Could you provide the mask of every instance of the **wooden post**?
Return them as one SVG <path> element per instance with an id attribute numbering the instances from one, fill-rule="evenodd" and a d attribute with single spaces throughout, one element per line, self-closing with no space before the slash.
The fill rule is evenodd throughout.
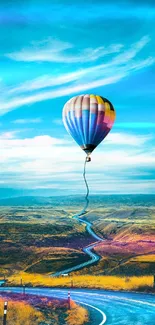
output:
<path id="1" fill-rule="evenodd" d="M 70 290 L 68 293 L 68 308 L 71 309 L 70 298 Z"/>
<path id="2" fill-rule="evenodd" d="M 25 285 L 23 285 L 23 294 L 25 294 Z"/>
<path id="3" fill-rule="evenodd" d="M 73 288 L 73 280 L 71 280 L 71 288 Z"/>
<path id="4" fill-rule="evenodd" d="M 3 325 L 4 325 L 8 324 L 6 323 L 7 317 L 7 308 L 8 302 L 4 302 L 4 312 L 3 321 Z"/>
<path id="5" fill-rule="evenodd" d="M 21 287 L 22 285 L 22 279 L 21 277 L 20 281 Z"/>

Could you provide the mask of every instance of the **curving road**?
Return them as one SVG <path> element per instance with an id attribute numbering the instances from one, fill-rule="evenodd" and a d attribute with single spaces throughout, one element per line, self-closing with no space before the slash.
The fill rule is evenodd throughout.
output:
<path id="1" fill-rule="evenodd" d="M 121 292 L 115 292 L 99 290 L 81 289 L 71 289 L 71 298 L 87 308 L 88 308 L 90 315 L 90 321 L 86 325 L 104 325 L 102 324 L 111 325 L 155 325 L 155 296 L 150 294 L 133 293 Z M 36 288 L 26 288 L 26 293 L 35 294 L 54 297 L 61 298 L 67 298 L 68 289 Z M 12 288 L 1 287 L 0 291 L 22 292 L 22 288 Z"/>
<path id="2" fill-rule="evenodd" d="M 93 230 L 92 228 L 92 224 L 89 222 L 80 218 L 77 216 L 73 217 L 78 220 L 80 222 L 85 224 L 86 225 L 86 229 L 91 236 L 98 241 L 103 241 L 103 239 L 97 235 L 96 234 Z"/>
<path id="3" fill-rule="evenodd" d="M 92 251 L 93 249 L 98 243 L 99 242 L 103 241 L 104 240 L 97 235 L 96 235 L 92 228 L 92 227 L 91 223 L 87 221 L 80 218 L 80 216 L 84 214 L 85 213 L 80 213 L 74 216 L 74 218 L 78 220 L 80 222 L 86 225 L 86 229 L 91 236 L 96 240 L 96 242 L 82 249 L 84 253 L 86 253 L 90 258 L 89 260 L 85 262 L 69 268 L 52 274 L 52 278 L 53 277 L 59 276 L 63 274 L 68 274 L 72 272 L 91 265 L 100 260 L 100 256 L 96 254 L 96 253 Z"/>

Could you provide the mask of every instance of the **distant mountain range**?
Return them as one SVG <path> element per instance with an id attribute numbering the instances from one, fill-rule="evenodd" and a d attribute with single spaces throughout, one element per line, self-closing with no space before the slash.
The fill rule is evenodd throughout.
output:
<path id="1" fill-rule="evenodd" d="M 0 206 L 47 206 L 47 205 L 55 207 L 61 206 L 73 206 L 80 207 L 83 203 L 84 205 L 84 199 L 85 199 L 84 195 L 71 195 L 69 196 L 52 196 L 48 197 L 44 196 L 24 196 L 5 198 L 0 199 Z M 125 205 L 132 206 L 130 205 L 141 206 L 155 206 L 155 194 L 149 195 L 140 194 L 136 195 L 92 195 L 89 197 L 90 201 L 90 205 L 101 206 L 114 206 L 112 207 Z"/>
<path id="2" fill-rule="evenodd" d="M 0 197 L 1 199 L 8 198 L 16 197 L 27 196 L 44 196 L 48 197 L 58 195 L 64 195 L 64 190 L 58 189 L 47 189 L 49 188 L 41 189 L 29 189 L 5 188 L 0 187 Z M 65 195 L 68 195 L 68 192 L 66 188 L 65 191 Z"/>

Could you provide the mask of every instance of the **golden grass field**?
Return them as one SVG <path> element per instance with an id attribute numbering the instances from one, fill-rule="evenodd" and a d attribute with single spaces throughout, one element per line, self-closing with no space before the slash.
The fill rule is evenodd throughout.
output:
<path id="1" fill-rule="evenodd" d="M 134 257 L 131 259 L 129 260 L 132 262 L 137 261 L 142 263 L 145 262 L 143 263 L 147 262 L 145 263 L 150 262 L 155 262 L 155 254 L 149 254 L 147 255 L 143 255 Z"/>
<path id="2" fill-rule="evenodd" d="M 45 303 L 46 298 L 42 297 L 43 306 L 37 302 L 35 307 L 33 304 L 36 298 L 32 296 L 31 299 L 24 301 L 20 300 L 21 296 L 22 295 L 18 294 L 19 297 L 17 301 L 17 294 L 15 299 L 10 297 L 5 296 L 5 293 L 2 293 L 0 300 L 0 324 L 4 323 L 3 322 L 4 301 L 8 301 L 7 314 L 7 325 L 28 325 L 32 324 L 39 325 L 49 325 L 49 321 L 51 325 L 58 325 L 62 324 L 71 325 L 82 325 L 89 320 L 88 311 L 83 307 L 82 307 L 71 300 L 70 305 L 70 310 L 68 307 L 68 302 L 64 301 L 54 300 L 50 302 L 49 301 Z"/>
<path id="3" fill-rule="evenodd" d="M 28 325 L 32 324 L 39 325 L 44 319 L 43 314 L 39 311 L 34 308 L 28 304 L 23 302 L 18 301 L 9 301 L 8 304 L 7 321 L 7 325 Z M 4 301 L 1 297 L 0 302 L 0 322 L 2 325 L 3 315 Z"/>
<path id="4" fill-rule="evenodd" d="M 128 277 L 110 276 L 76 275 L 64 277 L 53 277 L 46 276 L 39 274 L 32 274 L 21 272 L 13 275 L 8 278 L 8 285 L 20 285 L 21 277 L 24 285 L 30 285 L 35 286 L 58 287 L 70 287 L 72 282 L 74 287 L 81 288 L 95 288 L 109 290 L 125 290 L 130 291 L 139 290 L 144 287 L 153 288 L 154 282 L 154 276 L 140 276 L 138 277 L 134 276 Z"/>
<path id="5" fill-rule="evenodd" d="M 71 301 L 71 308 L 72 309 L 68 310 L 68 316 L 66 318 L 67 324 L 70 325 L 82 325 L 87 322 L 89 318 L 88 313 L 88 311 L 84 308 L 80 306 L 73 301 Z"/>

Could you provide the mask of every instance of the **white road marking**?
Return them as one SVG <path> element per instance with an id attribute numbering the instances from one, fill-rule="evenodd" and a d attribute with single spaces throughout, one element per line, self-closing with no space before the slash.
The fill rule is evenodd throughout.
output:
<path id="1" fill-rule="evenodd" d="M 92 308 L 96 310 L 100 313 L 101 313 L 101 314 L 103 318 L 102 322 L 98 324 L 101 325 L 105 324 L 105 323 L 107 319 L 107 318 L 104 312 L 101 312 L 103 311 L 98 308 L 86 303 L 80 301 L 75 299 L 74 301 L 79 302 L 77 303 L 83 304 Z"/>
<path id="2" fill-rule="evenodd" d="M 73 300 L 79 303 L 87 306 L 94 309 L 99 312 L 102 316 L 103 318 L 101 322 L 102 323 L 97 324 L 99 325 L 102 325 L 106 323 L 107 318 L 105 313 L 103 311 L 96 307 L 92 305 L 86 303 L 82 301 L 77 300 L 73 298 Z M 61 292 L 61 293 L 63 297 L 65 292 L 61 291 L 63 290 L 57 290 L 53 289 L 49 291 L 54 291 L 55 293 L 60 292 Z M 39 288 L 38 291 L 40 290 Z"/>
<path id="3" fill-rule="evenodd" d="M 86 294 L 89 295 L 97 296 L 106 298 L 111 299 L 120 300 L 137 303 L 150 306 L 153 307 L 155 307 L 155 304 L 153 303 L 147 302 L 140 300 L 129 298 L 116 296 L 103 294 L 91 293 L 84 293 L 83 291 L 83 293 L 76 291 L 73 292 L 76 293 L 80 295 Z"/>
<path id="4" fill-rule="evenodd" d="M 76 294 L 80 295 L 84 296 L 82 295 L 96 296 L 96 299 L 98 295 L 98 297 L 102 297 L 110 299 L 121 300 L 139 304 L 146 305 L 153 307 L 155 307 L 155 304 L 150 302 L 147 302 L 140 300 L 129 298 L 116 296 L 104 294 L 93 293 L 89 293 L 85 292 L 74 291 L 73 294 L 75 293 Z M 52 291 L 55 291 L 63 293 L 62 292 L 61 288 L 60 290 L 58 289 L 59 290 L 52 289 Z"/>
<path id="5" fill-rule="evenodd" d="M 74 294 L 78 294 L 79 296 L 83 296 L 83 298 L 85 298 L 89 296 L 94 296 L 94 300 L 95 300 L 99 299 L 101 303 L 101 301 L 105 301 L 105 299 L 112 300 L 112 299 L 116 301 L 118 302 L 116 303 L 123 303 L 123 301 L 131 303 L 143 305 L 153 307 L 155 307 L 155 304 L 151 302 L 140 300 L 124 297 L 117 296 L 113 295 L 103 294 L 84 292 L 75 291 L 71 291 L 71 294 L 73 294 L 73 300 L 80 303 L 90 307 L 98 311 L 102 315 L 103 319 L 101 323 L 97 325 L 102 325 L 106 323 L 107 318 L 104 312 L 98 308 L 92 305 L 86 303 L 80 300 L 76 300 L 76 296 L 75 299 L 74 298 Z M 57 293 L 60 292 L 63 297 L 67 293 L 65 289 L 65 292 L 64 289 L 55 289 L 49 288 L 49 291 L 55 293 L 56 297 L 57 295 Z M 43 291 L 39 288 L 35 288 L 35 291 Z M 8 287 L 6 290 L 8 291 Z M 4 287 L 3 290 L 5 290 Z"/>

